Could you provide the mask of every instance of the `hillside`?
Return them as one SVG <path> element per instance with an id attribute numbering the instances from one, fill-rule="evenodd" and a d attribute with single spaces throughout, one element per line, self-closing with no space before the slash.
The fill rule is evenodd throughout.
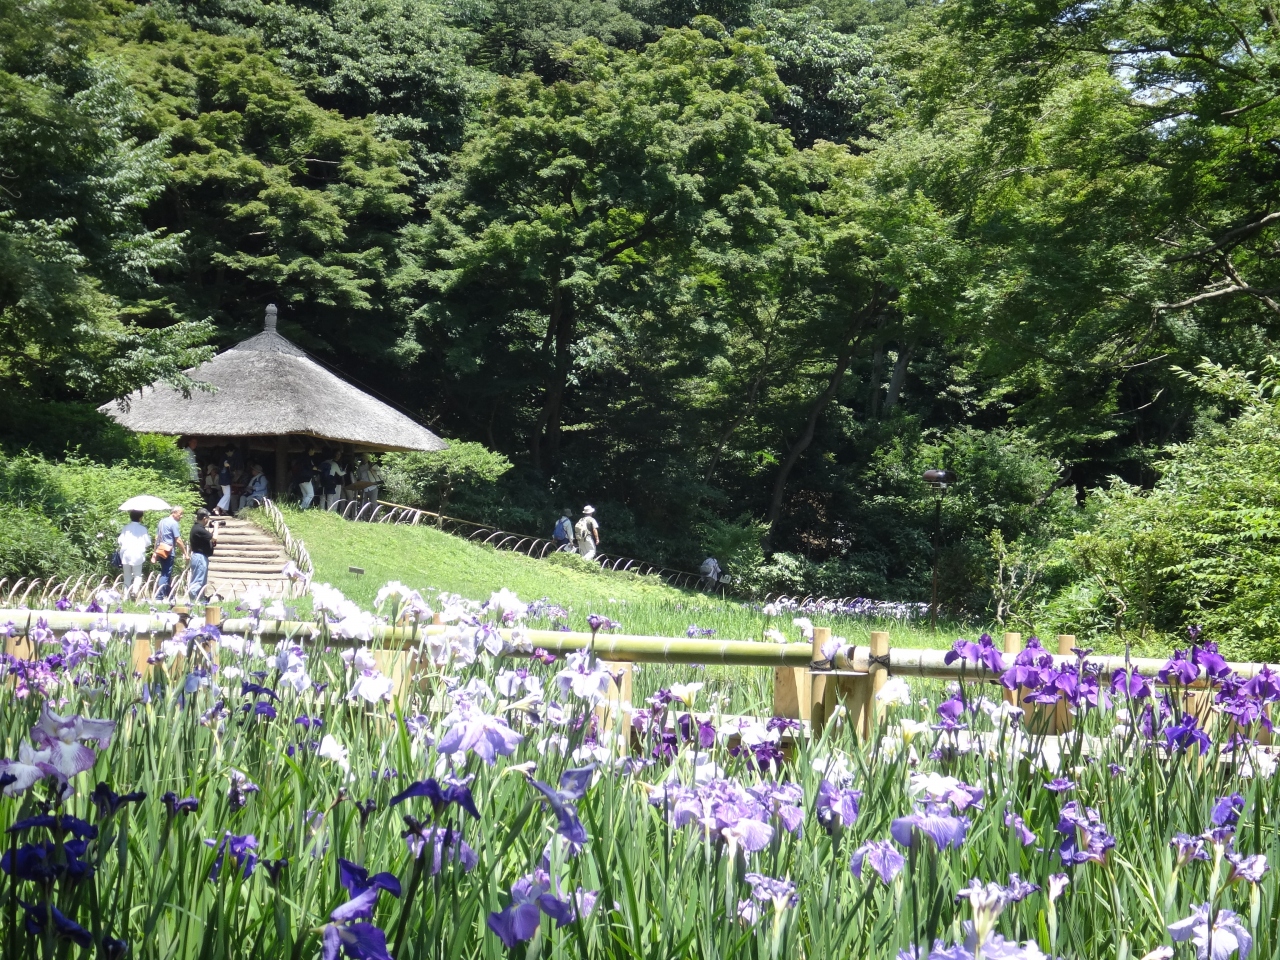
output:
<path id="1" fill-rule="evenodd" d="M 320 511 L 284 511 L 292 534 L 305 542 L 316 566 L 316 581 L 331 583 L 365 607 L 372 607 L 377 592 L 387 581 L 398 580 L 431 596 L 437 590 L 479 599 L 505 587 L 527 601 L 546 597 L 569 612 L 569 625 L 582 630 L 589 613 L 598 613 L 620 622 L 627 633 L 682 636 L 692 627 L 716 630 L 715 635 L 729 639 L 759 637 L 771 626 L 798 640 L 798 632 L 789 615 L 768 617 L 748 603 L 715 599 L 693 591 L 674 589 L 653 578 L 589 569 L 572 557 L 552 560 L 538 560 L 472 543 L 431 528 L 352 523 Z M 897 645 L 946 647 L 954 637 L 954 630 L 941 629 L 937 635 L 896 624 L 892 625 Z M 849 638 L 864 636 L 879 625 L 844 617 L 816 618 Z M 351 565 L 365 570 L 363 576 L 350 572 Z"/>

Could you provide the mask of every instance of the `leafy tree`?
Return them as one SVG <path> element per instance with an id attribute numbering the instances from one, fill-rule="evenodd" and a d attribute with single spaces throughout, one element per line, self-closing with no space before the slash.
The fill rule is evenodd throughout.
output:
<path id="1" fill-rule="evenodd" d="M 454 493 L 460 488 L 475 488 L 491 486 L 513 466 L 502 454 L 489 450 L 479 443 L 452 440 L 445 450 L 428 453 L 408 453 L 387 455 L 383 461 L 384 479 L 391 495 L 411 505 L 429 505 L 435 509 L 440 523 Z"/>
<path id="2" fill-rule="evenodd" d="M 0 190 L 0 393 L 23 393 L 33 397 L 106 399 L 161 377 L 186 386 L 181 370 L 206 354 L 199 348 L 209 331 L 201 324 L 174 323 L 174 314 L 155 288 L 154 274 L 181 259 L 180 237 L 163 229 L 147 229 L 142 214 L 164 188 L 167 171 L 163 163 L 164 141 L 141 145 L 127 131 L 138 110 L 136 99 L 112 63 L 92 61 L 85 50 L 100 22 L 94 6 L 74 0 L 44 4 L 7 0 L 0 4 L 0 180 L 11 185 Z"/>
<path id="3" fill-rule="evenodd" d="M 595 42 L 580 41 L 568 62 L 576 79 L 548 86 L 531 76 L 502 83 L 478 134 L 462 153 L 453 182 L 433 202 L 433 223 L 417 232 L 418 261 L 400 280 L 425 301 L 419 315 L 448 338 L 451 361 L 468 374 L 482 374 L 495 386 L 539 398 L 527 434 L 532 463 L 543 470 L 558 463 L 564 411 L 579 356 L 619 311 L 653 303 L 654 276 L 674 277 L 691 264 L 696 247 L 738 248 L 752 244 L 752 234 L 790 189 L 785 161 L 793 150 L 784 132 L 766 121 L 769 99 L 782 93 L 764 50 L 703 20 L 698 30 L 671 31 L 640 54 L 611 53 Z M 526 372 L 521 380 L 496 382 L 486 365 L 496 355 Z M 666 292 L 673 281 L 661 280 L 656 288 Z"/>

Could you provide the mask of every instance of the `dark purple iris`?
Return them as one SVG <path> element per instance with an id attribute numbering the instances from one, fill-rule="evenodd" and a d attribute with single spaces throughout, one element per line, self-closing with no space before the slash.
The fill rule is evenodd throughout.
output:
<path id="1" fill-rule="evenodd" d="M 184 816 L 197 811 L 199 807 L 199 799 L 193 796 L 181 799 L 172 791 L 168 791 L 160 797 L 168 810 L 170 818 L 181 812 Z"/>
<path id="2" fill-rule="evenodd" d="M 250 713 L 254 716 L 266 717 L 268 720 L 277 718 L 277 711 L 268 701 L 257 701 L 252 704 L 246 704 L 241 707 L 242 712 Z"/>
<path id="3" fill-rule="evenodd" d="M 439 873 L 445 862 L 457 862 L 465 873 L 475 869 L 479 862 L 477 854 L 462 838 L 459 832 L 451 828 L 437 827 L 404 814 L 402 818 L 408 828 L 401 833 L 412 856 L 416 859 L 422 856 L 429 844 L 433 850 L 433 860 L 429 872 L 433 876 Z"/>
<path id="4" fill-rule="evenodd" d="M 260 862 L 260 864 L 268 874 L 269 882 L 274 886 L 278 885 L 279 879 L 281 874 L 288 865 L 288 858 L 268 859 L 263 858 Z"/>
<path id="5" fill-rule="evenodd" d="M 478 820 L 480 816 L 474 802 L 473 795 L 466 783 L 456 782 L 442 784 L 434 778 L 412 783 L 403 791 L 393 796 L 388 805 L 392 807 L 412 797 L 424 797 L 430 801 L 435 818 L 439 819 L 449 805 L 455 804 Z"/>
<path id="6" fill-rule="evenodd" d="M 1198 719 L 1192 714 L 1185 714 L 1181 723 L 1169 727 L 1163 732 L 1169 748 L 1184 752 L 1198 745 L 1200 755 L 1207 753 L 1211 745 L 1211 740 L 1207 733 L 1199 727 Z"/>
<path id="7" fill-rule="evenodd" d="M 1245 801 L 1242 795 L 1238 793 L 1217 798 L 1211 812 L 1211 821 L 1216 826 L 1235 826 L 1238 822 L 1245 805 Z"/>
<path id="8" fill-rule="evenodd" d="M 1055 793 L 1065 793 L 1075 789 L 1078 785 L 1073 781 L 1064 777 L 1059 777 L 1050 781 L 1045 784 L 1045 789 Z"/>
<path id="9" fill-rule="evenodd" d="M 33 904 L 19 901 L 26 915 L 25 926 L 29 933 L 38 936 L 44 935 L 47 930 L 51 930 L 55 939 L 71 941 L 81 947 L 90 947 L 93 942 L 92 933 L 68 917 L 51 904 L 47 903 Z"/>
<path id="10" fill-rule="evenodd" d="M 205 844 L 218 850 L 209 875 L 209 881 L 216 882 L 220 875 L 226 853 L 230 852 L 237 865 L 243 868 L 243 876 L 247 879 L 252 873 L 258 861 L 256 853 L 258 842 L 252 834 L 236 835 L 226 832 L 221 840 L 205 839 Z"/>
<path id="11" fill-rule="evenodd" d="M 1062 807 L 1057 828 L 1064 838 L 1059 848 L 1059 854 L 1063 864 L 1074 865 L 1089 862 L 1105 863 L 1108 851 L 1115 846 L 1116 841 L 1106 830 L 1097 811 L 1076 801 L 1070 801 Z"/>
<path id="12" fill-rule="evenodd" d="M 1118 669 L 1112 674 L 1111 688 L 1113 694 L 1133 699 L 1145 699 L 1151 696 L 1151 689 L 1144 677 L 1135 670 L 1127 671 L 1123 669 Z"/>
<path id="13" fill-rule="evenodd" d="M 51 815 L 47 814 L 25 818 L 14 823 L 6 832 L 20 834 L 32 829 L 47 829 L 57 837 L 69 834 L 77 839 L 84 840 L 95 839 L 98 835 L 98 828 L 82 819 L 69 815 Z"/>
<path id="14" fill-rule="evenodd" d="M 551 879 L 547 873 L 539 869 L 515 882 L 511 888 L 512 902 L 502 910 L 488 914 L 487 924 L 508 949 L 514 949 L 519 943 L 532 939 L 538 929 L 544 913 L 560 927 L 572 922 L 576 916 L 585 917 L 593 910 L 597 895 L 579 888 L 571 899 L 553 893 Z"/>
<path id="15" fill-rule="evenodd" d="M 126 804 L 140 802 L 146 799 L 147 793 L 136 791 L 121 795 L 114 793 L 105 782 L 99 782 L 94 790 L 90 793 L 89 798 L 97 809 L 100 820 L 108 819 L 116 815 L 120 808 Z"/>
<path id="16" fill-rule="evenodd" d="M 1024 687 L 1034 691 L 1042 684 L 1044 671 L 1053 667 L 1053 657 L 1043 648 L 1037 637 L 1032 637 L 1025 648 L 1016 655 L 1012 666 L 1007 669 L 1001 677 L 1001 684 L 1011 690 Z"/>
<path id="17" fill-rule="evenodd" d="M 319 717 L 313 717 L 305 715 L 295 717 L 294 724 L 302 726 L 306 730 L 323 726 L 323 720 Z"/>
<path id="18" fill-rule="evenodd" d="M 1275 702 L 1280 700 L 1280 676 L 1273 673 L 1268 667 L 1263 666 L 1256 675 L 1243 684 L 1241 691 L 1244 695 L 1268 702 Z"/>
<path id="19" fill-rule="evenodd" d="M 1157 680 L 1163 684 L 1172 684 L 1189 685 L 1199 678 L 1199 667 L 1194 663 L 1185 650 L 1175 650 L 1173 655 L 1157 673 Z"/>
<path id="20" fill-rule="evenodd" d="M 64 875 L 71 882 L 93 875 L 94 867 L 83 859 L 87 851 L 88 840 L 66 840 L 61 845 L 61 854 L 58 844 L 52 841 L 28 844 L 6 851 L 0 859 L 0 870 L 18 880 L 27 880 L 44 884 Z"/>
<path id="21" fill-rule="evenodd" d="M 381 872 L 371 876 L 367 868 L 340 857 L 338 861 L 339 873 L 339 881 L 353 898 L 371 889 L 385 890 L 395 897 L 400 897 L 402 891 L 399 879 L 391 872 Z"/>
<path id="22" fill-rule="evenodd" d="M 923 809 L 913 814 L 893 820 L 890 829 L 892 837 L 903 847 L 917 846 L 921 836 L 928 837 L 939 850 L 949 847 L 959 848 L 963 843 L 970 824 L 968 818 L 952 816 L 947 804 L 926 804 Z"/>
<path id="23" fill-rule="evenodd" d="M 356 802 L 354 805 L 359 815 L 361 829 L 366 828 L 369 818 L 376 809 L 378 805 L 376 800 L 371 797 L 363 801 Z"/>

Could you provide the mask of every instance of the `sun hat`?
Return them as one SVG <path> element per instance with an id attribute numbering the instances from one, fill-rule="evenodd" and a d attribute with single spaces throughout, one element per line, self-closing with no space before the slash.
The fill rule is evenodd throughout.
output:
<path id="1" fill-rule="evenodd" d="M 595 510 L 593 506 L 588 505 L 583 508 L 583 514 L 588 516 L 594 514 Z"/>

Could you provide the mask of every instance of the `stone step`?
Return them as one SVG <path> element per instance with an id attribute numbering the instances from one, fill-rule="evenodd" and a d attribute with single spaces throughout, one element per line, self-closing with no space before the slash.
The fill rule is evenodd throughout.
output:
<path id="1" fill-rule="evenodd" d="M 210 567 L 210 574 L 224 575 L 231 574 L 237 574 L 269 576 L 282 576 L 283 564 L 279 565 L 272 564 L 268 565 L 237 563 L 232 562 Z"/>

